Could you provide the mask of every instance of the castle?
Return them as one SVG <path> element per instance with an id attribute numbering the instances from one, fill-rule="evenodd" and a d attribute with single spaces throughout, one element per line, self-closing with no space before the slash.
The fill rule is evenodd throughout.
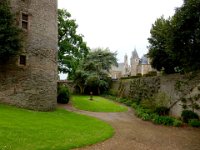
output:
<path id="1" fill-rule="evenodd" d="M 128 64 L 128 57 L 126 54 L 124 57 L 124 63 L 118 63 L 118 67 L 112 67 L 111 72 L 110 70 L 110 75 L 112 79 L 117 79 L 122 77 L 135 76 L 139 74 L 144 75 L 151 71 L 155 71 L 156 70 L 152 68 L 150 64 L 150 59 L 145 55 L 140 59 L 136 50 L 135 48 L 130 59 L 130 67 Z"/>
<path id="2" fill-rule="evenodd" d="M 16 20 L 16 24 L 23 30 L 23 34 L 25 41 L 24 46 L 17 55 L 13 57 L 5 64 L 0 66 L 0 102 L 14 105 L 25 108 L 36 110 L 47 111 L 55 109 L 57 101 L 56 102 L 57 92 L 57 48 L 58 50 L 57 41 L 58 37 L 57 20 L 57 0 L 10 0 L 10 4 L 11 10 L 15 16 Z"/>

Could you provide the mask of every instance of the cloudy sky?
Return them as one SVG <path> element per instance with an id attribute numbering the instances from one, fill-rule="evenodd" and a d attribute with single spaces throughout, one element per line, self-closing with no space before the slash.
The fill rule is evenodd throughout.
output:
<path id="1" fill-rule="evenodd" d="M 58 0 L 58 7 L 67 9 L 71 14 L 72 18 L 76 19 L 77 24 L 79 25 L 78 32 L 84 35 L 84 39 L 87 43 L 90 48 L 102 47 L 103 48 L 109 47 L 111 51 L 117 51 L 119 61 L 123 61 L 123 57 L 126 53 L 131 56 L 131 52 L 136 48 L 140 57 L 144 54 L 148 52 L 147 47 L 148 43 L 147 38 L 150 37 L 150 30 L 152 25 L 159 16 L 163 15 L 167 18 L 173 15 L 175 8 L 181 6 L 184 0 Z"/>
<path id="2" fill-rule="evenodd" d="M 104 48 L 108 47 L 112 52 L 117 51 L 118 57 L 119 62 L 122 62 L 125 54 L 126 54 L 130 57 L 132 51 L 136 48 L 140 57 L 144 54 L 148 52 L 147 48 L 148 44 L 147 38 L 150 37 L 150 30 L 152 25 L 156 19 L 163 15 L 166 19 L 174 14 L 176 8 L 181 6 L 184 0 L 58 0 L 58 7 L 66 9 L 71 13 L 73 19 L 75 19 L 78 26 L 78 33 L 83 34 L 85 40 L 90 48 L 95 48 L 100 47 Z"/>

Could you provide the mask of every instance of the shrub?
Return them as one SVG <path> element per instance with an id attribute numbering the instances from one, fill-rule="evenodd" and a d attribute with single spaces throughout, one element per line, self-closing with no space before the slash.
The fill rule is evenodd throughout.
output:
<path id="1" fill-rule="evenodd" d="M 156 107 L 155 111 L 154 112 L 161 116 L 169 115 L 169 108 L 161 106 L 162 107 Z"/>
<path id="2" fill-rule="evenodd" d="M 131 100 L 127 100 L 123 102 L 125 103 L 124 104 L 128 106 L 131 106 L 133 102 Z"/>
<path id="3" fill-rule="evenodd" d="M 181 120 L 175 119 L 174 118 L 173 126 L 178 127 L 180 127 L 183 123 Z"/>
<path id="4" fill-rule="evenodd" d="M 155 110 L 155 105 L 153 100 L 151 99 L 145 99 L 141 101 L 140 104 L 143 108 L 148 108 L 153 110 L 154 108 Z"/>
<path id="5" fill-rule="evenodd" d="M 189 120 L 193 119 L 197 119 L 198 120 L 199 119 L 198 115 L 194 112 L 190 110 L 183 110 L 181 115 L 183 122 L 188 123 L 189 121 Z"/>
<path id="6" fill-rule="evenodd" d="M 117 96 L 118 94 L 119 93 L 115 90 L 110 90 L 109 89 L 108 94 L 112 96 Z"/>
<path id="7" fill-rule="evenodd" d="M 193 127 L 200 127 L 200 121 L 196 119 L 192 119 L 190 120 L 189 121 L 189 125 Z"/>
<path id="8" fill-rule="evenodd" d="M 58 88 L 57 93 L 58 93 L 57 97 L 57 101 L 58 103 L 67 104 L 69 101 L 70 97 L 70 93 L 68 87 L 67 87 L 63 85 L 62 86 L 58 86 Z"/>
<path id="9" fill-rule="evenodd" d="M 136 76 L 138 77 L 142 77 L 142 74 L 141 73 L 137 73 Z"/>
<path id="10" fill-rule="evenodd" d="M 151 120 L 156 124 L 160 124 L 169 126 L 173 126 L 174 124 L 174 118 L 167 116 L 163 116 L 155 115 L 153 119 Z"/>
<path id="11" fill-rule="evenodd" d="M 157 72 L 155 71 L 151 71 L 146 74 L 144 74 L 145 77 L 156 76 L 157 76 Z"/>

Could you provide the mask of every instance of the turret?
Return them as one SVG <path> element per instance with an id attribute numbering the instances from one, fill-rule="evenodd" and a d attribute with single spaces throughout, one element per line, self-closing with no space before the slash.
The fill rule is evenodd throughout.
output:
<path id="1" fill-rule="evenodd" d="M 52 110 L 56 108 L 57 86 L 57 39 L 58 35 L 57 22 L 57 0 L 10 0 L 11 4 L 11 9 L 15 16 L 18 26 L 22 29 L 24 33 L 24 45 L 23 49 L 6 64 L 2 67 L 0 65 L 0 101 L 2 102 L 11 104 L 30 109 L 45 111 Z"/>

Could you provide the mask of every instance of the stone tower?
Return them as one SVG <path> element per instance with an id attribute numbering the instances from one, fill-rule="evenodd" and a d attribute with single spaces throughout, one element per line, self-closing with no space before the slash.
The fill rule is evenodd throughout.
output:
<path id="1" fill-rule="evenodd" d="M 36 110 L 47 111 L 52 110 L 56 107 L 57 83 L 57 31 L 57 0 L 10 0 L 12 12 L 16 15 L 16 22 L 19 27 L 22 28 L 25 40 L 23 49 L 18 53 L 18 55 L 12 58 L 5 64 L 0 66 L 0 102 L 7 103 L 21 107 Z"/>
<path id="2" fill-rule="evenodd" d="M 128 58 L 127 54 L 125 54 L 124 59 L 124 76 L 128 76 L 129 75 L 129 71 Z"/>
<path id="3" fill-rule="evenodd" d="M 137 72 L 137 67 L 139 63 L 139 59 L 140 60 L 137 52 L 135 48 L 133 52 L 132 51 L 132 56 L 130 60 L 131 68 L 131 76 L 136 76 Z"/>

